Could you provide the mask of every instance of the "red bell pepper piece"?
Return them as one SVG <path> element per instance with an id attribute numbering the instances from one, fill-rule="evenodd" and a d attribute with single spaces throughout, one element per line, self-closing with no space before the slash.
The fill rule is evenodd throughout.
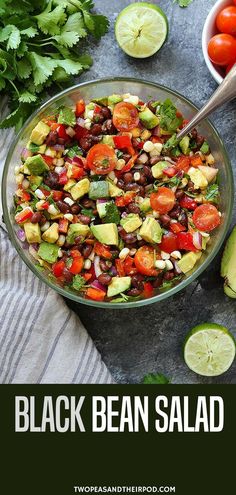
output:
<path id="1" fill-rule="evenodd" d="M 197 250 L 193 243 L 193 237 L 191 233 L 189 232 L 179 232 L 177 235 L 177 239 L 178 249 L 182 250 L 191 251 L 197 251 Z"/>
<path id="2" fill-rule="evenodd" d="M 128 204 L 132 202 L 136 194 L 134 191 L 129 191 L 131 192 L 127 192 L 122 196 L 118 196 L 115 198 L 115 202 L 116 206 L 121 207 L 127 206 Z"/>
<path id="3" fill-rule="evenodd" d="M 52 191 L 49 191 L 41 187 L 39 188 L 45 196 L 46 197 L 50 196 L 51 192 Z"/>
<path id="4" fill-rule="evenodd" d="M 91 287 L 87 289 L 86 293 L 86 297 L 93 300 L 98 301 L 103 301 L 107 293 L 99 289 L 91 288 Z"/>
<path id="5" fill-rule="evenodd" d="M 49 208 L 50 204 L 48 201 L 44 201 L 44 202 L 41 206 L 41 207 L 43 210 L 47 210 Z"/>
<path id="6" fill-rule="evenodd" d="M 132 275 L 137 273 L 137 269 L 134 263 L 134 258 L 130 257 L 132 256 L 127 256 L 124 261 L 124 270 L 126 275 Z"/>
<path id="7" fill-rule="evenodd" d="M 153 296 L 154 294 L 154 289 L 151 283 L 149 282 L 145 282 L 144 284 L 143 297 L 145 298 L 149 298 Z"/>
<path id="8" fill-rule="evenodd" d="M 63 124 L 59 124 L 57 130 L 57 131 L 59 138 L 61 138 L 65 140 L 68 140 L 68 136 L 66 132 L 66 126 Z"/>
<path id="9" fill-rule="evenodd" d="M 169 177 L 170 178 L 174 177 L 177 173 L 177 170 L 175 166 L 171 166 L 173 167 L 168 167 L 168 168 L 163 170 L 163 173 Z"/>
<path id="10" fill-rule="evenodd" d="M 69 269 L 70 272 L 75 275 L 80 273 L 82 270 L 84 262 L 84 259 L 79 251 L 77 251 L 77 255 L 75 256 L 74 257 L 71 250 L 71 256 L 73 257 L 73 261 L 72 264 Z"/>
<path id="11" fill-rule="evenodd" d="M 193 167 L 197 167 L 203 163 L 201 158 L 200 155 L 196 155 L 194 156 L 193 156 L 190 158 L 191 164 Z"/>
<path id="12" fill-rule="evenodd" d="M 27 191 L 22 190 L 21 195 L 21 200 L 24 202 L 30 201 L 31 197 L 30 193 L 26 192 Z"/>
<path id="13" fill-rule="evenodd" d="M 90 280 L 92 278 L 92 274 L 87 272 L 82 275 L 86 282 Z"/>
<path id="14" fill-rule="evenodd" d="M 120 149 L 132 147 L 132 144 L 130 136 L 126 135 L 115 135 L 117 136 L 113 136 L 113 140 L 116 148 Z"/>
<path id="15" fill-rule="evenodd" d="M 75 113 L 76 117 L 77 117 L 81 116 L 84 112 L 85 110 L 85 103 L 83 99 L 79 100 L 76 104 L 76 108 Z"/>
<path id="16" fill-rule="evenodd" d="M 124 277 L 126 275 L 124 266 L 124 262 L 122 260 L 118 259 L 116 259 L 115 262 L 116 269 L 118 274 L 120 277 Z"/>
<path id="17" fill-rule="evenodd" d="M 30 219 L 32 217 L 33 213 L 33 212 L 30 207 L 26 207 L 20 212 L 15 215 L 15 219 L 16 223 L 20 224 L 25 222 L 25 221 Z"/>
<path id="18" fill-rule="evenodd" d="M 100 106 L 96 104 L 95 105 L 94 110 L 94 114 L 96 114 L 100 113 L 101 109 L 101 106 Z"/>
<path id="19" fill-rule="evenodd" d="M 52 194 L 53 200 L 56 202 L 62 199 L 63 195 L 63 192 L 62 191 L 54 190 L 53 189 Z"/>
<path id="20" fill-rule="evenodd" d="M 96 242 L 94 246 L 94 250 L 97 255 L 107 259 L 111 259 L 112 257 L 112 255 L 110 251 L 110 248 L 106 246 L 99 242 Z"/>
<path id="21" fill-rule="evenodd" d="M 176 222 L 175 223 L 171 223 L 170 225 L 170 229 L 174 234 L 175 232 L 175 234 L 186 230 L 186 227 L 181 224 L 182 223 Z"/>
<path id="22" fill-rule="evenodd" d="M 151 137 L 150 139 L 153 144 L 158 143 L 163 143 L 163 139 L 161 137 L 155 136 L 151 136 Z"/>
<path id="23" fill-rule="evenodd" d="M 195 210 L 197 208 L 198 204 L 190 197 L 186 195 L 180 199 L 180 206 L 189 210 Z"/>
<path id="24" fill-rule="evenodd" d="M 177 170 L 180 171 L 188 172 L 188 170 L 190 167 L 190 158 L 187 156 L 182 155 L 182 156 L 179 157 L 176 162 L 176 166 L 175 164 Z"/>
<path id="25" fill-rule="evenodd" d="M 57 278 L 62 276 L 63 274 L 63 270 L 65 269 L 66 265 L 64 261 L 62 260 L 60 260 L 54 264 L 52 268 L 54 276 L 57 277 Z"/>
<path id="26" fill-rule="evenodd" d="M 131 157 L 129 161 L 125 164 L 121 171 L 120 170 L 121 174 L 122 174 L 131 170 L 134 165 L 136 160 L 138 156 L 138 154 L 135 154 L 135 155 Z"/>
<path id="27" fill-rule="evenodd" d="M 69 221 L 65 218 L 60 218 L 59 221 L 59 233 L 62 234 L 66 234 L 68 230 Z"/>
<path id="28" fill-rule="evenodd" d="M 71 177 L 69 178 L 74 179 L 78 179 L 82 177 L 83 175 L 84 177 L 84 172 L 83 168 L 77 165 L 72 165 L 71 170 Z"/>
<path id="29" fill-rule="evenodd" d="M 45 155 L 41 155 L 43 159 L 49 167 L 50 166 L 54 163 L 53 162 L 54 158 L 50 156 Z"/>
<path id="30" fill-rule="evenodd" d="M 67 173 L 68 172 L 64 171 L 63 172 L 59 174 L 58 183 L 61 185 L 65 185 L 68 181 Z"/>
<path id="31" fill-rule="evenodd" d="M 160 249 L 165 252 L 168 253 L 170 253 L 178 249 L 178 239 L 176 234 L 172 232 L 168 232 L 167 234 L 163 235 L 161 243 L 159 245 Z"/>

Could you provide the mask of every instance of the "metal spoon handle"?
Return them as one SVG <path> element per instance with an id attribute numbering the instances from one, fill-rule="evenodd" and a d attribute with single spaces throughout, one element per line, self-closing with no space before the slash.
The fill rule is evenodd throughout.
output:
<path id="1" fill-rule="evenodd" d="M 197 113 L 185 127 L 179 132 L 177 136 L 178 140 L 182 139 L 185 135 L 192 131 L 195 126 L 197 125 L 220 106 L 236 97 L 236 63 L 234 66 L 214 93 L 213 94 L 210 99 Z"/>

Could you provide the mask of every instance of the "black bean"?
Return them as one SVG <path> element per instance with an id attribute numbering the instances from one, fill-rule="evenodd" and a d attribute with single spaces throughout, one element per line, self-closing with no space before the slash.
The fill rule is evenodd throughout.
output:
<path id="1" fill-rule="evenodd" d="M 174 277 L 174 272 L 172 271 L 167 271 L 164 275 L 163 279 L 164 278 L 165 280 L 169 280 L 168 281 L 173 279 Z"/>
<path id="2" fill-rule="evenodd" d="M 151 101 L 148 101 L 147 105 L 150 110 L 154 113 L 155 113 L 155 110 L 156 112 L 154 105 L 153 107 L 154 100 L 149 100 Z"/>
<path id="3" fill-rule="evenodd" d="M 118 232 L 121 238 L 124 240 L 127 234 L 125 230 L 124 230 L 122 226 L 118 226 Z"/>
<path id="4" fill-rule="evenodd" d="M 110 119 L 111 117 L 111 112 L 109 108 L 107 107 L 102 107 L 100 112 L 106 119 Z"/>
<path id="5" fill-rule="evenodd" d="M 137 237 L 136 234 L 130 233 L 126 233 L 125 237 L 124 235 L 124 240 L 126 244 L 132 244 L 136 242 L 137 241 Z"/>
<path id="6" fill-rule="evenodd" d="M 30 222 L 34 224 L 39 223 L 41 220 L 42 214 L 39 212 L 35 212 L 34 214 L 33 212 L 32 218 L 31 216 Z"/>
<path id="7" fill-rule="evenodd" d="M 87 137 L 82 137 L 81 139 L 80 137 L 79 143 L 81 147 L 82 147 L 84 151 L 88 151 L 90 149 L 92 142 L 91 144 L 91 139 Z"/>
<path id="8" fill-rule="evenodd" d="M 109 268 L 110 270 L 112 264 L 111 262 L 106 260 L 106 261 L 102 259 L 100 259 L 100 266 L 101 270 L 105 272 L 109 271 Z"/>
<path id="9" fill-rule="evenodd" d="M 184 191 L 182 190 L 177 190 L 175 194 L 177 199 L 179 199 L 183 197 L 184 193 Z"/>
<path id="10" fill-rule="evenodd" d="M 104 273 L 100 275 L 99 275 L 98 279 L 99 283 L 102 283 L 100 284 L 107 286 L 105 285 L 109 285 L 112 279 L 112 277 L 108 274 Z"/>
<path id="11" fill-rule="evenodd" d="M 127 292 L 127 295 L 130 296 L 139 296 L 142 292 L 143 291 L 136 288 L 133 288 Z"/>
<path id="12" fill-rule="evenodd" d="M 59 177 L 57 173 L 55 172 L 49 172 L 45 178 L 44 179 L 44 183 L 49 187 L 52 189 L 57 189 L 59 185 L 59 182 L 58 184 Z"/>
<path id="13" fill-rule="evenodd" d="M 140 173 L 140 179 L 136 182 L 140 185 L 146 185 L 147 183 L 147 179 L 143 173 Z"/>
<path id="14" fill-rule="evenodd" d="M 146 192 L 146 191 L 144 186 L 140 185 L 138 190 L 138 194 L 143 197 L 145 196 Z"/>
<path id="15" fill-rule="evenodd" d="M 160 287 L 161 286 L 163 282 L 162 277 L 157 277 L 152 283 L 153 287 L 156 288 Z"/>
<path id="16" fill-rule="evenodd" d="M 70 210 L 70 209 L 69 205 L 64 202 L 61 200 L 60 200 L 56 202 L 56 204 L 58 208 L 61 212 L 65 214 L 69 212 Z"/>
<path id="17" fill-rule="evenodd" d="M 142 240 L 139 240 L 138 243 L 138 247 L 142 247 L 142 246 L 146 245 L 146 241 Z"/>
<path id="18" fill-rule="evenodd" d="M 130 183 L 133 179 L 133 174 L 130 172 L 126 172 L 128 173 L 125 173 L 123 177 L 125 184 L 126 184 Z"/>
<path id="19" fill-rule="evenodd" d="M 56 144 L 57 143 L 58 135 L 56 131 L 50 131 L 46 139 L 45 144 L 48 146 L 52 146 Z"/>
<path id="20" fill-rule="evenodd" d="M 117 182 L 117 187 L 118 187 L 122 189 L 124 188 L 124 184 L 125 185 L 123 180 L 121 179 L 120 178 Z"/>
<path id="21" fill-rule="evenodd" d="M 146 165 L 145 164 L 142 170 L 142 171 L 147 178 L 149 179 L 153 179 L 153 177 L 150 167 L 149 167 Z"/>
<path id="22" fill-rule="evenodd" d="M 92 245 L 86 244 L 85 244 L 82 249 L 82 253 L 85 258 L 88 258 L 90 255 L 93 249 Z"/>
<path id="23" fill-rule="evenodd" d="M 136 288 L 137 289 L 142 291 L 144 287 L 143 284 L 144 277 L 140 274 L 136 274 L 131 277 L 131 283 L 132 287 Z"/>
<path id="24" fill-rule="evenodd" d="M 71 206 L 71 212 L 73 215 L 77 215 L 80 211 L 80 206 L 76 204 L 75 204 Z"/>
<path id="25" fill-rule="evenodd" d="M 131 156 L 130 154 L 124 153 L 122 157 L 124 159 L 126 163 L 130 160 Z"/>
<path id="26" fill-rule="evenodd" d="M 39 222 L 40 226 L 43 226 L 47 221 L 46 217 L 41 212 L 41 218 Z"/>
<path id="27" fill-rule="evenodd" d="M 131 213 L 139 214 L 140 213 L 140 209 L 138 205 L 134 203 L 130 203 L 127 207 L 128 212 Z"/>
<path id="28" fill-rule="evenodd" d="M 186 213 L 184 212 L 180 212 L 182 213 L 178 216 L 178 220 L 183 226 L 187 227 L 188 225 L 188 218 Z"/>
<path id="29" fill-rule="evenodd" d="M 91 127 L 90 132 L 93 136 L 97 136 L 101 134 L 102 132 L 102 128 L 101 124 L 96 123 Z"/>
<path id="30" fill-rule="evenodd" d="M 95 202 L 92 200 L 87 198 L 83 198 L 81 201 L 81 203 L 84 207 L 85 208 L 89 208 L 94 209 L 95 207 Z"/>
<path id="31" fill-rule="evenodd" d="M 160 216 L 160 220 L 162 224 L 164 227 L 168 227 L 170 223 L 171 218 L 170 217 L 169 215 L 165 214 L 164 214 Z"/>
<path id="32" fill-rule="evenodd" d="M 137 183 L 133 182 L 135 183 L 130 183 L 125 185 L 125 190 L 128 191 L 137 191 L 138 193 L 139 189 L 139 185 L 138 187 Z"/>
<path id="33" fill-rule="evenodd" d="M 85 225 L 89 225 L 91 222 L 91 217 L 81 214 L 83 215 L 79 215 L 78 219 L 80 220 L 78 221 Z"/>
<path id="34" fill-rule="evenodd" d="M 181 210 L 180 206 L 176 206 L 169 212 L 169 216 L 174 219 L 177 219 L 181 212 Z"/>
<path id="35" fill-rule="evenodd" d="M 63 273 L 64 278 L 67 283 L 71 283 L 73 279 L 73 274 L 66 268 L 64 268 Z"/>
<path id="36" fill-rule="evenodd" d="M 116 130 L 116 128 L 115 128 L 111 119 L 109 119 L 105 121 L 102 126 L 102 132 L 105 133 L 111 134 L 115 134 Z"/>

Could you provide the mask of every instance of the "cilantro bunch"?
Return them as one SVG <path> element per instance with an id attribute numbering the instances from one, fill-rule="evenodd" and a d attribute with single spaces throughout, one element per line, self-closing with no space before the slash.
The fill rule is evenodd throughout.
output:
<path id="1" fill-rule="evenodd" d="M 93 0 L 0 0 L 0 94 L 8 94 L 9 100 L 10 114 L 0 122 L 0 128 L 15 126 L 16 130 L 20 129 L 24 122 L 31 114 L 34 109 L 47 97 L 49 88 L 57 91 L 72 83 L 73 77 L 80 74 L 92 64 L 91 56 L 80 52 L 80 42 L 89 35 L 93 35 L 98 40 L 107 32 L 109 22 L 106 17 L 90 13 L 93 6 Z"/>

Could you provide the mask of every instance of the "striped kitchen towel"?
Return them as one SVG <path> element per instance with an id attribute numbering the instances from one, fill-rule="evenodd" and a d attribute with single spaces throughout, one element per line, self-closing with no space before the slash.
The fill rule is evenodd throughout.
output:
<path id="1" fill-rule="evenodd" d="M 4 223 L 0 220 L 0 383 L 95 383 L 99 384 L 112 383 L 112 378 L 87 332 L 78 317 L 67 306 L 62 297 L 44 284 L 33 274 L 23 262 L 11 244 L 6 233 Z M 0 172 L 3 167 L 7 150 L 14 136 L 13 130 L 8 129 L 0 132 Z"/>

